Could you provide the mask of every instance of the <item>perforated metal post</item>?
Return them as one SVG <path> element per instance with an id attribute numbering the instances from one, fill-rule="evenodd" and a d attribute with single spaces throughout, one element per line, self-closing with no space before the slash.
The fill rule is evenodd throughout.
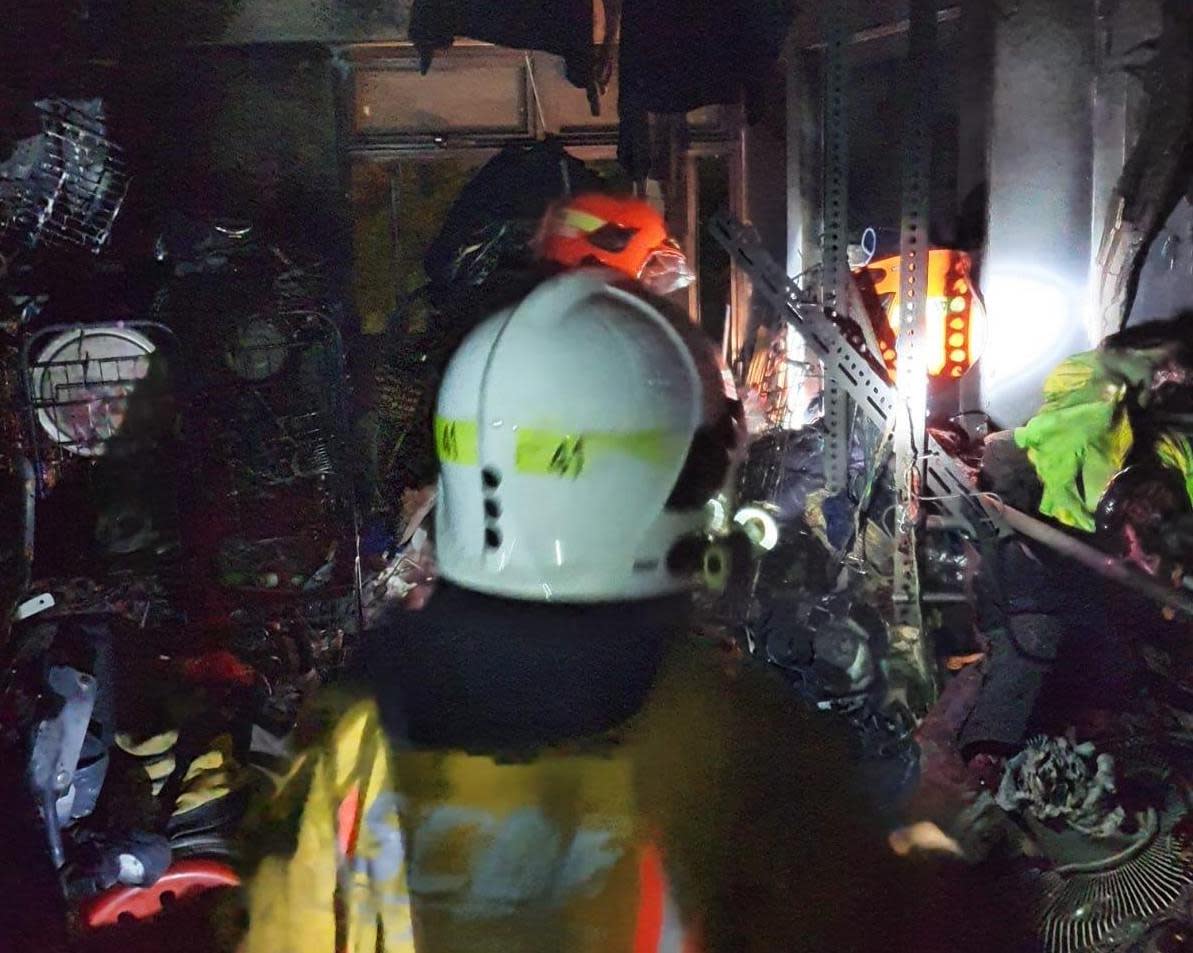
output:
<path id="1" fill-rule="evenodd" d="M 846 0 L 825 3 L 824 28 L 827 44 L 824 54 L 824 214 L 824 229 L 822 249 L 822 304 L 827 311 L 845 313 L 848 309 L 848 287 L 851 277 L 848 262 L 848 203 L 847 66 L 848 24 Z M 824 461 L 826 481 L 832 491 L 845 486 L 848 477 L 850 401 L 839 380 L 825 368 L 823 392 L 825 435 Z"/>
<path id="2" fill-rule="evenodd" d="M 928 692 L 933 681 L 921 612 L 916 533 L 923 516 L 920 498 L 925 482 L 927 371 L 923 342 L 926 326 L 926 288 L 929 239 L 930 155 L 934 92 L 934 61 L 937 27 L 935 0 L 911 0 L 906 85 L 907 90 L 903 180 L 899 320 L 897 350 L 896 411 L 894 433 L 896 508 L 893 600 L 895 612 L 896 641 L 901 644 L 904 661 L 916 671 Z"/>

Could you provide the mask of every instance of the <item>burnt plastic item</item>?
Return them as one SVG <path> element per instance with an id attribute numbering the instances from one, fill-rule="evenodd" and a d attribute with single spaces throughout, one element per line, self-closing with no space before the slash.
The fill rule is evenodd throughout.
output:
<path id="1" fill-rule="evenodd" d="M 150 887 L 119 887 L 102 894 L 87 905 L 83 912 L 83 921 L 90 930 L 120 923 L 150 919 L 160 914 L 173 903 L 207 890 L 239 886 L 240 880 L 230 867 L 215 861 L 196 859 L 176 862 Z"/>
<path id="2" fill-rule="evenodd" d="M 109 754 L 107 749 L 96 735 L 87 733 L 81 753 L 78 767 L 74 775 L 75 794 L 71 812 L 72 819 L 80 819 L 88 816 L 94 811 L 106 776 L 109 764 Z"/>
<path id="3" fill-rule="evenodd" d="M 177 277 L 195 274 L 216 274 L 262 253 L 262 248 L 256 237 L 252 224 L 246 221 L 227 219 L 208 221 L 172 214 L 167 220 L 157 240 L 154 253 L 157 260 L 171 264 Z"/>
<path id="4" fill-rule="evenodd" d="M 1156 466 L 1136 465 L 1127 468 L 1116 476 L 1103 496 L 1096 513 L 1097 530 L 1107 546 L 1118 554 L 1144 564 L 1144 568 L 1154 571 L 1165 557 L 1179 559 L 1190 551 L 1189 527 L 1186 521 L 1190 513 L 1190 501 L 1183 480 L 1175 471 Z"/>
<path id="5" fill-rule="evenodd" d="M 172 856 L 170 843 L 164 836 L 143 831 L 134 831 L 126 834 L 104 834 L 81 838 L 72 855 L 71 862 L 64 875 L 67 894 L 76 900 L 89 898 L 118 885 L 145 887 L 154 884 L 170 867 Z"/>
<path id="6" fill-rule="evenodd" d="M 88 670 L 95 682 L 95 700 L 74 776 L 75 793 L 71 817 L 76 820 L 89 816 L 95 808 L 107 774 L 110 748 L 114 739 L 115 709 L 115 660 L 112 632 L 107 622 L 100 620 L 70 620 L 61 626 L 58 641 L 68 645 L 72 643 L 91 660 Z"/>
<path id="7" fill-rule="evenodd" d="M 1008 504 L 1023 512 L 1032 513 L 1036 511 L 1042 495 L 1042 486 L 1025 451 L 1015 443 L 1013 431 L 1008 430 L 989 434 L 983 445 L 979 483 L 981 488 L 997 494 Z"/>
<path id="8" fill-rule="evenodd" d="M 421 72 L 425 75 L 429 70 L 436 52 L 451 47 L 456 36 L 467 37 L 518 50 L 540 50 L 564 57 L 567 80 L 581 90 L 595 84 L 593 43 L 593 13 L 591 4 L 583 0 L 458 0 L 447 4 L 433 0 L 416 0 L 410 14 L 409 37 L 419 51 Z"/>

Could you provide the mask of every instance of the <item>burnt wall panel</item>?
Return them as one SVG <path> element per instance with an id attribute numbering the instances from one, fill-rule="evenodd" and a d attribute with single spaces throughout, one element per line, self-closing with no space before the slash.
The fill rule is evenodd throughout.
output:
<path id="1" fill-rule="evenodd" d="M 251 219 L 285 244 L 294 243 L 332 250 L 343 237 L 341 223 L 346 217 L 336 141 L 335 80 L 328 52 L 321 47 L 287 46 L 247 50 L 208 48 L 186 50 L 157 62 L 124 64 L 109 80 L 116 123 L 133 165 L 134 183 L 126 213 L 149 228 L 169 211 Z"/>

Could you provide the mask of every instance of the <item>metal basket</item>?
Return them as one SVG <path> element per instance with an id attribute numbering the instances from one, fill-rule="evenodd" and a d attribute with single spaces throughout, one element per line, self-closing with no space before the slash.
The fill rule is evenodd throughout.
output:
<path id="1" fill-rule="evenodd" d="M 404 368 L 391 366 L 381 368 L 377 376 L 377 395 L 380 489 L 383 500 L 398 501 L 403 490 L 417 488 L 435 475 L 435 459 L 431 423 L 439 373 L 428 364 Z"/>
<path id="2" fill-rule="evenodd" d="M 400 502 L 404 491 L 416 489 L 434 481 L 438 466 L 434 445 L 432 421 L 440 377 L 448 357 L 462 337 L 465 329 L 454 325 L 442 315 L 433 315 L 429 322 L 430 328 L 422 334 L 393 333 L 385 339 L 371 372 L 375 394 L 373 407 L 376 415 L 376 480 L 374 508 L 396 527 L 400 525 Z"/>
<path id="3" fill-rule="evenodd" d="M 72 464 L 172 441 L 178 398 L 176 353 L 178 344 L 169 328 L 154 322 L 121 322 L 110 324 L 48 326 L 29 336 L 22 345 L 21 360 L 28 440 L 37 469 L 39 493 L 44 497 L 64 468 Z"/>
<path id="4" fill-rule="evenodd" d="M 24 145 L 23 156 L 8 165 L 18 173 L 0 194 L 7 208 L 2 225 L 31 248 L 42 244 L 76 246 L 97 254 L 107 242 L 128 189 L 129 179 L 121 149 L 107 137 L 101 106 L 85 112 L 86 104 L 77 105 L 63 100 L 47 100 L 37 103 L 43 133 Z"/>
<path id="5" fill-rule="evenodd" d="M 168 328 L 150 321 L 109 324 L 48 326 L 28 336 L 21 347 L 20 360 L 26 451 L 35 488 L 30 546 L 37 540 L 32 562 L 38 588 L 54 594 L 58 612 L 117 612 L 142 625 L 172 613 L 167 595 L 181 586 L 177 562 L 180 518 L 178 473 L 189 470 L 187 456 L 193 449 L 179 439 L 177 424 L 186 402 L 176 340 Z M 41 523 L 50 528 L 44 535 L 32 532 Z"/>
<path id="6" fill-rule="evenodd" d="M 223 350 L 217 399 L 225 426 L 218 440 L 232 475 L 235 493 L 253 493 L 270 487 L 287 486 L 314 479 L 326 482 L 340 480 L 346 443 L 345 404 L 342 385 L 344 371 L 341 339 L 335 323 L 319 309 L 301 308 L 254 316 L 235 325 Z"/>
<path id="7" fill-rule="evenodd" d="M 787 402 L 790 374 L 786 335 L 778 332 L 770 341 L 767 347 L 756 352 L 746 373 L 746 387 L 756 391 L 768 424 L 772 428 L 781 428 L 787 425 Z"/>
<path id="8" fill-rule="evenodd" d="M 344 360 L 339 330 L 327 310 L 314 303 L 284 299 L 279 306 L 229 323 L 216 349 L 205 357 L 208 379 L 207 402 L 211 474 L 221 506 L 219 539 L 214 554 L 223 591 L 235 591 L 238 605 L 263 603 L 272 619 L 293 619 L 298 606 L 355 587 L 356 525 L 352 477 L 347 464 L 347 433 Z"/>

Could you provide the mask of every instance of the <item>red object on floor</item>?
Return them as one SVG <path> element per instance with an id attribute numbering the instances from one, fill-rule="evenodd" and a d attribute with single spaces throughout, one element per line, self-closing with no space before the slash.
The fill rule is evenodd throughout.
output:
<path id="1" fill-rule="evenodd" d="M 180 861 L 172 865 L 155 884 L 147 887 L 114 887 L 87 902 L 82 909 L 83 921 L 90 930 L 112 925 L 132 919 L 140 921 L 150 919 L 161 913 L 169 905 L 186 897 L 209 889 L 238 886 L 240 882 L 236 873 L 230 867 L 214 861 L 197 859 Z"/>
<path id="2" fill-rule="evenodd" d="M 257 676 L 256 672 L 252 667 L 247 665 L 229 651 L 221 650 L 183 660 L 179 667 L 184 677 L 190 681 L 201 684 L 218 685 L 237 685 L 248 688 L 255 684 Z"/>

